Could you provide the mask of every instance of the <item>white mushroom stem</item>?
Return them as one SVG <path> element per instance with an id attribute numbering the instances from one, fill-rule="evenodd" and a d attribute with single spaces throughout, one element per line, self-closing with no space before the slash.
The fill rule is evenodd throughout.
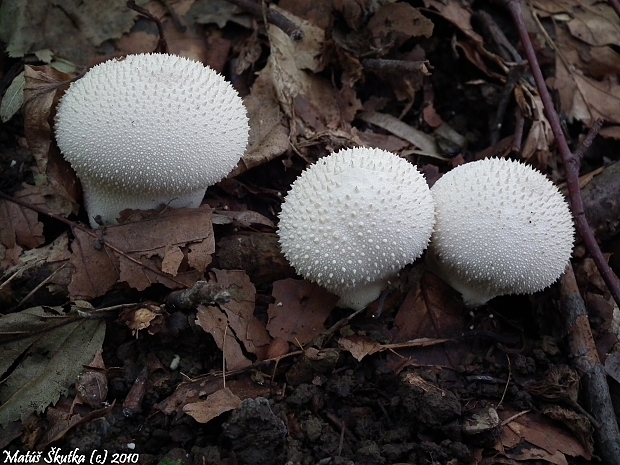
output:
<path id="1" fill-rule="evenodd" d="M 102 186 L 92 183 L 84 183 L 82 187 L 85 208 L 88 212 L 97 213 L 90 219 L 92 228 L 98 226 L 95 220 L 98 215 L 104 224 L 111 224 L 111 218 L 116 219 L 121 211 L 128 209 L 137 210 L 146 210 L 153 209 L 162 205 L 172 208 L 198 208 L 201 204 L 205 194 L 205 189 L 201 188 L 189 193 L 172 198 L 164 197 L 161 195 L 147 195 L 122 191 L 116 191 L 112 190 L 107 186 Z"/>

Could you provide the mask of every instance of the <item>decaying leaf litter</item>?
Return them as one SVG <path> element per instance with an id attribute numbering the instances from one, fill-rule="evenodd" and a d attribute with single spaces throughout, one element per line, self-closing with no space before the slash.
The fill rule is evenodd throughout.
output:
<path id="1" fill-rule="evenodd" d="M 157 463 L 164 458 L 182 463 L 410 463 L 415 464 L 588 463 L 610 455 L 589 395 L 593 383 L 587 363 L 573 363 L 575 354 L 587 352 L 609 376 L 608 385 L 618 413 L 617 307 L 584 245 L 577 243 L 574 255 L 575 276 L 589 315 L 589 324 L 564 316 L 579 294 L 569 280 L 533 297 L 505 297 L 469 314 L 457 294 L 418 264 L 407 268 L 383 299 L 356 316 L 335 307 L 337 298 L 315 285 L 298 279 L 279 252 L 275 230 L 281 198 L 304 166 L 341 147 L 364 145 L 395 151 L 420 167 L 430 184 L 451 167 L 486 156 L 507 156 L 528 161 L 561 185 L 566 177 L 551 127 L 508 14 L 500 6 L 465 2 L 362 2 L 350 0 L 283 1 L 258 10 L 239 1 L 136 2 L 160 20 L 168 51 L 202 61 L 225 75 L 243 96 L 250 118 L 250 143 L 242 161 L 230 176 L 208 192 L 201 209 L 127 213 L 128 223 L 93 231 L 85 225 L 78 183 L 54 144 L 52 125 L 55 104 L 70 81 L 86 68 L 111 57 L 157 50 L 159 39 L 157 24 L 119 2 L 84 2 L 69 12 L 40 1 L 2 3 L 0 37 L 6 45 L 3 63 L 1 191 L 16 200 L 0 199 L 2 288 L 0 416 L 2 450 L 31 450 L 52 446 L 140 453 L 140 463 Z M 605 124 L 582 160 L 581 181 L 588 219 L 607 255 L 618 251 L 617 123 L 618 17 L 606 2 L 570 0 L 563 2 L 529 2 L 524 17 L 574 150 L 600 118 Z M 592 327 L 593 347 L 579 347 Z M 608 258 L 617 271 L 617 257 Z"/>

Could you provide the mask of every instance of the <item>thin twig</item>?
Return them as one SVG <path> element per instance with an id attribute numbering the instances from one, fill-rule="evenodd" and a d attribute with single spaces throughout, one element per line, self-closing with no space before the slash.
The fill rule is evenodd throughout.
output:
<path id="1" fill-rule="evenodd" d="M 225 0 L 247 11 L 253 15 L 261 18 L 265 17 L 267 21 L 280 29 L 288 35 L 294 41 L 298 42 L 304 39 L 304 34 L 302 29 L 296 24 L 278 12 L 272 9 L 263 8 L 261 5 L 251 0 Z"/>
<path id="2" fill-rule="evenodd" d="M 560 120 L 553 104 L 553 100 L 547 87 L 523 18 L 520 0 L 502 0 L 510 12 L 516 26 L 540 96 L 543 103 L 545 114 L 549 122 L 564 164 L 569 199 L 576 227 L 616 303 L 620 306 L 620 281 L 607 262 L 586 219 L 579 183 L 579 173 L 580 161 L 570 150 L 561 126 Z"/>

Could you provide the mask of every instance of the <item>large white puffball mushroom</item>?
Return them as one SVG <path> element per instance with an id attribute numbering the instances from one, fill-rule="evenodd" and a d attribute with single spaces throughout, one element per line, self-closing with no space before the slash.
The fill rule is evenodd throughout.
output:
<path id="1" fill-rule="evenodd" d="M 163 204 L 175 207 L 199 207 L 207 187 L 219 181 L 236 166 L 246 147 L 249 129 L 247 115 L 240 96 L 220 74 L 196 61 L 167 54 L 139 54 L 111 60 L 95 66 L 70 86 L 58 105 L 55 130 L 58 145 L 65 159 L 71 164 L 82 184 L 86 207 L 92 227 L 96 227 L 95 216 L 100 216 L 104 224 L 115 224 L 120 211 L 127 209 L 151 209 Z"/>
<path id="2" fill-rule="evenodd" d="M 345 149 L 322 158 L 305 170 L 294 183 L 286 198 L 279 216 L 279 235 L 281 248 L 285 256 L 299 274 L 340 296 L 340 306 L 360 310 L 378 297 L 387 284 L 387 280 L 422 254 L 428 243 L 434 224 L 434 205 L 427 183 L 419 171 L 404 159 L 384 150 L 365 148 Z"/>
<path id="3" fill-rule="evenodd" d="M 505 159 L 485 159 L 456 167 L 440 178 L 431 189 L 436 206 L 436 225 L 426 257 L 429 268 L 462 294 L 466 304 L 471 307 L 478 306 L 499 295 L 532 293 L 550 286 L 562 275 L 571 256 L 574 237 L 573 221 L 567 202 L 554 184 L 541 173 L 522 163 Z"/>

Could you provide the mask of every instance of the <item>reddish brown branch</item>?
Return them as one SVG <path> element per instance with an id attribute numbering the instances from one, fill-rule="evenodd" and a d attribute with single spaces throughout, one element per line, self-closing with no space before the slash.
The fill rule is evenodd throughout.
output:
<path id="1" fill-rule="evenodd" d="M 592 257 L 602 277 L 616 302 L 620 307 L 620 281 L 608 264 L 586 219 L 579 183 L 579 175 L 580 161 L 570 150 L 561 125 L 560 120 L 553 104 L 553 100 L 547 87 L 531 41 L 524 22 L 520 0 L 502 0 L 510 12 L 516 26 L 540 96 L 543 103 L 545 114 L 550 124 L 556 143 L 564 164 L 569 199 L 576 227 L 588 251 Z"/>

